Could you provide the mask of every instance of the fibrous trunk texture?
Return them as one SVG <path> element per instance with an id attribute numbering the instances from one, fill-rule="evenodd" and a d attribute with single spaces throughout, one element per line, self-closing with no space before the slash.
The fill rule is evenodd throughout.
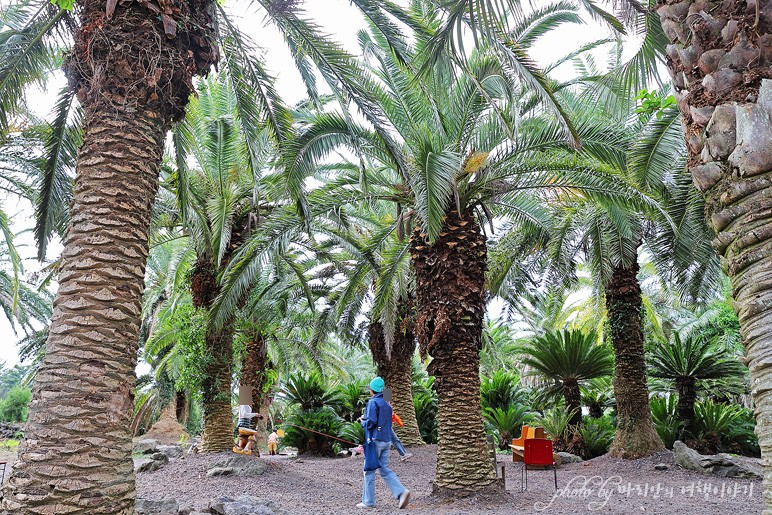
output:
<path id="1" fill-rule="evenodd" d="M 679 419 L 684 422 L 683 432 L 690 435 L 694 434 L 694 419 L 695 417 L 694 408 L 697 396 L 696 385 L 696 380 L 692 377 L 682 377 L 676 380 L 676 388 L 678 395 L 677 411 Z"/>
<path id="2" fill-rule="evenodd" d="M 392 388 L 393 392 L 392 406 L 394 410 L 404 423 L 404 427 L 393 426 L 403 445 L 419 445 L 423 443 L 417 421 L 412 394 L 412 358 L 416 347 L 414 331 L 414 319 L 411 314 L 403 318 L 395 333 L 392 347 L 388 354 L 383 326 L 378 322 L 371 322 L 369 329 L 369 343 L 373 359 L 377 366 L 378 375 L 384 379 L 386 386 Z"/>
<path id="3" fill-rule="evenodd" d="M 566 405 L 567 410 L 572 413 L 569 423 L 572 426 L 579 426 L 582 420 L 581 403 L 581 393 L 579 385 L 576 379 L 567 379 L 563 381 L 562 390 Z"/>
<path id="4" fill-rule="evenodd" d="M 764 477 L 766 514 L 772 514 L 772 425 L 768 422 L 772 416 L 772 153 L 772 21 L 772 0 L 719 2 L 688 1 L 681 2 L 661 1 L 658 10 L 664 31 L 671 42 L 667 50 L 667 65 L 673 77 L 689 154 L 687 165 L 695 184 L 705 196 L 707 219 L 717 234 L 713 244 L 727 265 L 751 375 L 751 388 L 756 408 L 756 430 L 761 448 Z"/>
<path id="5" fill-rule="evenodd" d="M 612 456 L 628 459 L 636 459 L 651 455 L 664 449 L 664 445 L 656 430 L 651 417 L 648 392 L 642 321 L 642 300 L 640 284 L 637 277 L 639 267 L 635 260 L 629 267 L 619 266 L 614 268 L 611 279 L 605 290 L 606 305 L 615 360 L 613 385 L 617 406 L 617 427 L 612 445 L 609 452 Z"/>
<path id="6" fill-rule="evenodd" d="M 252 398 L 253 402 L 252 407 L 253 412 L 260 413 L 263 418 L 255 420 L 255 429 L 259 432 L 257 436 L 258 443 L 262 444 L 266 437 L 266 429 L 267 419 L 265 411 L 266 399 L 267 395 L 265 389 L 267 378 L 267 372 L 270 365 L 267 354 L 266 340 L 263 335 L 258 333 L 247 342 L 242 365 L 241 379 L 239 384 L 252 387 Z"/>
<path id="7" fill-rule="evenodd" d="M 603 414 L 603 410 L 601 405 L 596 403 L 592 403 L 588 406 L 589 412 L 589 416 L 593 418 L 602 418 Z"/>
<path id="8" fill-rule="evenodd" d="M 485 279 L 487 252 L 486 242 L 471 211 L 467 211 L 461 216 L 453 210 L 447 216 L 438 240 L 430 245 L 417 228 L 411 239 L 411 253 L 416 279 L 417 320 L 416 333 L 422 354 L 428 354 L 433 358 L 428 370 L 435 377 L 438 396 L 438 458 L 434 486 L 438 493 L 465 495 L 484 489 L 496 481 L 496 473 L 487 455 L 480 400 L 479 356 L 486 297 Z"/>

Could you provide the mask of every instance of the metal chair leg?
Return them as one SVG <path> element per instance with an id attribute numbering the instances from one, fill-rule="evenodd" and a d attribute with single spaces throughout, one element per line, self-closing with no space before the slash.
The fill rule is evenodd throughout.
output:
<path id="1" fill-rule="evenodd" d="M 556 491 L 557 489 L 557 483 L 556 468 L 557 467 L 553 466 L 554 478 L 555 486 Z"/>

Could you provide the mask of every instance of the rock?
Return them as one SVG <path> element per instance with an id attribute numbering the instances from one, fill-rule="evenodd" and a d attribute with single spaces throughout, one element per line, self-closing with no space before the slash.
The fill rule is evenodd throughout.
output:
<path id="1" fill-rule="evenodd" d="M 166 455 L 170 459 L 174 459 L 182 456 L 183 452 L 181 445 L 160 445 L 157 447 L 157 451 Z"/>
<path id="2" fill-rule="evenodd" d="M 214 468 L 226 468 L 233 469 L 232 474 L 244 477 L 254 477 L 262 475 L 267 468 L 266 462 L 260 458 L 245 456 L 234 456 L 212 464 L 209 468 L 210 471 Z"/>
<path id="3" fill-rule="evenodd" d="M 169 462 L 169 459 L 164 453 L 160 452 L 156 452 L 149 456 L 152 460 L 160 462 L 161 464 L 165 464 Z"/>
<path id="4" fill-rule="evenodd" d="M 655 470 L 668 470 L 669 466 L 663 463 L 660 463 L 654 466 Z"/>
<path id="5" fill-rule="evenodd" d="M 762 479 L 761 470 L 760 466 L 730 455 L 724 454 L 711 455 L 703 456 L 696 451 L 687 447 L 682 441 L 676 441 L 673 447 L 675 463 L 684 468 L 707 474 L 714 474 L 722 477 L 750 479 Z"/>
<path id="6" fill-rule="evenodd" d="M 160 469 L 164 464 L 160 461 L 154 460 L 150 458 L 144 458 L 140 459 L 134 459 L 134 469 L 135 473 L 146 472 L 151 472 Z"/>
<path id="7" fill-rule="evenodd" d="M 19 439 L 23 438 L 23 424 L 6 422 L 0 422 L 0 439 Z"/>
<path id="8" fill-rule="evenodd" d="M 235 469 L 230 467 L 213 467 L 207 470 L 207 477 L 221 476 L 226 475 L 231 475 L 235 473 Z"/>
<path id="9" fill-rule="evenodd" d="M 151 454 L 156 452 L 158 445 L 158 441 L 151 439 L 144 439 L 134 444 L 134 452 L 145 454 Z"/>
<path id="10" fill-rule="evenodd" d="M 135 504 L 135 510 L 138 515 L 178 515 L 179 511 L 178 502 L 174 499 L 149 500 L 145 499 L 136 499 Z"/>
<path id="11" fill-rule="evenodd" d="M 209 505 L 210 513 L 217 515 L 279 515 L 284 513 L 272 501 L 246 495 L 233 499 L 228 497 L 224 497 L 212 500 Z"/>
<path id="12" fill-rule="evenodd" d="M 563 464 L 570 463 L 578 463 L 584 461 L 581 457 L 575 455 L 567 452 L 559 452 L 556 454 L 560 457 Z"/>

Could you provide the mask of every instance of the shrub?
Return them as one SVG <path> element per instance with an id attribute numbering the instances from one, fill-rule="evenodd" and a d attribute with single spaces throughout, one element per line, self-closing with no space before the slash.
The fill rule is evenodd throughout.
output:
<path id="1" fill-rule="evenodd" d="M 754 432 L 754 421 L 752 412 L 739 406 L 718 403 L 708 400 L 695 403 L 695 423 L 694 440 L 690 441 L 691 445 L 702 452 L 711 453 L 722 451 L 727 451 L 755 456 L 759 454 L 758 440 Z"/>
<path id="2" fill-rule="evenodd" d="M 321 375 L 316 372 L 308 374 L 295 373 L 291 375 L 281 387 L 281 393 L 288 403 L 297 405 L 304 411 L 317 409 L 324 406 L 337 407 L 342 403 L 336 388 L 327 388 Z"/>
<path id="3" fill-rule="evenodd" d="M 438 439 L 438 430 L 436 417 L 438 408 L 436 394 L 431 391 L 421 391 L 413 396 L 415 411 L 421 437 L 424 442 L 431 444 L 437 443 Z"/>
<path id="4" fill-rule="evenodd" d="M 677 404 L 675 394 L 668 397 L 660 397 L 656 396 L 651 398 L 650 405 L 653 422 L 656 430 L 665 445 L 668 449 L 672 449 L 674 443 L 678 438 L 681 431 L 684 425 L 683 421 L 679 420 L 677 412 Z"/>
<path id="5" fill-rule="evenodd" d="M 311 410 L 299 411 L 290 416 L 286 423 L 285 436 L 283 442 L 284 446 L 292 446 L 297 448 L 299 454 L 312 454 L 332 457 L 335 453 L 333 447 L 336 439 L 313 432 L 314 431 L 335 437 L 339 437 L 344 423 L 330 407 L 323 407 Z"/>
<path id="6" fill-rule="evenodd" d="M 523 393 L 519 386 L 519 377 L 514 373 L 501 370 L 497 370 L 490 378 L 484 378 L 481 382 L 481 402 L 483 409 L 494 409 L 506 410 L 512 405 L 516 403 L 523 397 Z"/>
<path id="7" fill-rule="evenodd" d="M 572 432 L 569 423 L 573 413 L 561 407 L 558 407 L 545 410 L 543 415 L 538 417 L 534 420 L 534 424 L 544 428 L 546 433 L 553 440 L 556 451 L 564 450 L 570 442 L 572 437 Z"/>
<path id="8" fill-rule="evenodd" d="M 335 395 L 339 400 L 336 411 L 341 418 L 348 422 L 352 422 L 362 415 L 369 399 L 369 395 L 366 390 L 368 385 L 366 381 L 362 380 L 343 384 L 337 386 Z"/>
<path id="9" fill-rule="evenodd" d="M 517 435 L 519 436 L 522 426 L 526 422 L 530 415 L 525 406 L 519 405 L 511 405 L 505 410 L 498 408 L 492 409 L 488 408 L 484 410 L 483 414 L 487 422 L 494 428 L 498 438 L 499 445 L 499 449 L 504 450 L 508 450 L 512 439 Z"/>
<path id="10" fill-rule="evenodd" d="M 586 417 L 583 424 L 578 430 L 584 442 L 590 458 L 592 458 L 606 454 L 613 440 L 615 429 L 614 425 L 611 419 L 606 417 L 596 418 L 590 417 Z"/>
<path id="11" fill-rule="evenodd" d="M 364 427 L 360 423 L 356 422 L 346 423 L 341 432 L 341 438 L 353 443 L 360 445 L 365 443 L 365 434 Z"/>
<path id="12" fill-rule="evenodd" d="M 28 405 L 31 399 L 31 389 L 16 385 L 10 390 L 6 396 L 0 403 L 0 420 L 7 422 L 25 422 L 27 418 Z"/>
<path id="13" fill-rule="evenodd" d="M 740 408 L 740 414 L 734 424 L 723 437 L 727 451 L 739 454 L 756 457 L 760 457 L 761 453 L 757 436 L 755 432 L 755 418 L 752 410 L 745 408 Z"/>

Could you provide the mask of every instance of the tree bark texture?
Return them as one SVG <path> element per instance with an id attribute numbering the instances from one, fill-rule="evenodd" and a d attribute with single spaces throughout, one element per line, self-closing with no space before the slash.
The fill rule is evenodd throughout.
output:
<path id="1" fill-rule="evenodd" d="M 612 456 L 628 459 L 636 459 L 651 455 L 664 449 L 664 445 L 656 430 L 651 417 L 648 392 L 642 321 L 642 301 L 640 284 L 637 277 L 639 266 L 636 260 L 628 267 L 618 266 L 613 269 L 611 280 L 605 290 L 607 314 L 611 332 L 611 339 L 615 357 L 613 385 L 617 406 L 617 427 L 612 445 L 609 452 Z"/>
<path id="2" fill-rule="evenodd" d="M 676 388 L 678 395 L 677 411 L 679 419 L 684 422 L 683 432 L 692 436 L 694 432 L 694 422 L 695 416 L 694 407 L 697 399 L 696 380 L 692 377 L 681 377 L 676 380 Z"/>
<path id="3" fill-rule="evenodd" d="M 88 0 L 79 3 L 81 25 L 74 37 L 74 47 L 64 67 L 71 85 L 84 109 L 84 136 L 77 160 L 74 197 L 69 228 L 62 253 L 62 268 L 46 352 L 35 381 L 24 442 L 4 493 L 2 508 L 11 513 L 38 514 L 132 514 L 135 494 L 130 427 L 143 286 L 151 208 L 156 192 L 165 134 L 171 123 L 182 116 L 192 89 L 192 76 L 206 74 L 218 57 L 214 41 L 215 21 L 209 0 L 168 3 L 164 14 L 153 1 L 120 3 Z"/>
<path id="4" fill-rule="evenodd" d="M 496 481 L 496 473 L 487 455 L 480 400 L 479 357 L 486 297 L 485 275 L 487 262 L 487 243 L 470 209 L 460 216 L 454 210 L 448 213 L 439 237 L 435 243 L 430 245 L 417 227 L 411 239 L 411 252 L 416 278 L 417 321 L 416 333 L 422 354 L 433 358 L 427 370 L 435 377 L 438 398 L 438 458 L 434 486 L 436 492 L 442 494 L 465 495 L 485 489 Z"/>
<path id="5" fill-rule="evenodd" d="M 241 379 L 239 384 L 251 387 L 253 401 L 252 408 L 253 412 L 262 414 L 264 418 L 255 420 L 255 429 L 259 432 L 257 436 L 259 445 L 265 443 L 267 422 L 265 407 L 267 372 L 270 366 L 267 354 L 266 338 L 260 333 L 256 333 L 247 343 L 242 365 Z"/>
<path id="6" fill-rule="evenodd" d="M 377 366 L 378 375 L 384 379 L 386 386 L 392 388 L 393 392 L 392 408 L 402 420 L 405 426 L 400 427 L 395 424 L 394 428 L 401 441 L 404 445 L 419 445 L 423 443 L 417 421 L 412 392 L 412 358 L 416 348 L 414 329 L 414 318 L 412 314 L 403 318 L 394 336 L 394 343 L 390 353 L 386 352 L 386 343 L 383 326 L 378 322 L 371 322 L 369 329 L 369 343 L 373 359 Z M 410 304 L 411 312 L 413 303 L 405 303 Z"/>
<path id="7" fill-rule="evenodd" d="M 689 154 L 687 165 L 695 184 L 705 196 L 707 219 L 715 231 L 714 246 L 726 265 L 731 282 L 751 376 L 751 388 L 756 408 L 756 430 L 761 448 L 765 490 L 765 514 L 772 514 L 772 153 L 772 20 L 772 0 L 717 2 L 691 1 L 659 1 L 658 9 L 663 29 L 671 43 L 667 48 L 667 64 L 673 78 Z"/>
<path id="8" fill-rule="evenodd" d="M 562 390 L 566 405 L 567 410 L 573 413 L 569 422 L 570 426 L 579 426 L 582 420 L 581 403 L 581 393 L 578 381 L 574 379 L 565 379 L 562 386 Z"/>

